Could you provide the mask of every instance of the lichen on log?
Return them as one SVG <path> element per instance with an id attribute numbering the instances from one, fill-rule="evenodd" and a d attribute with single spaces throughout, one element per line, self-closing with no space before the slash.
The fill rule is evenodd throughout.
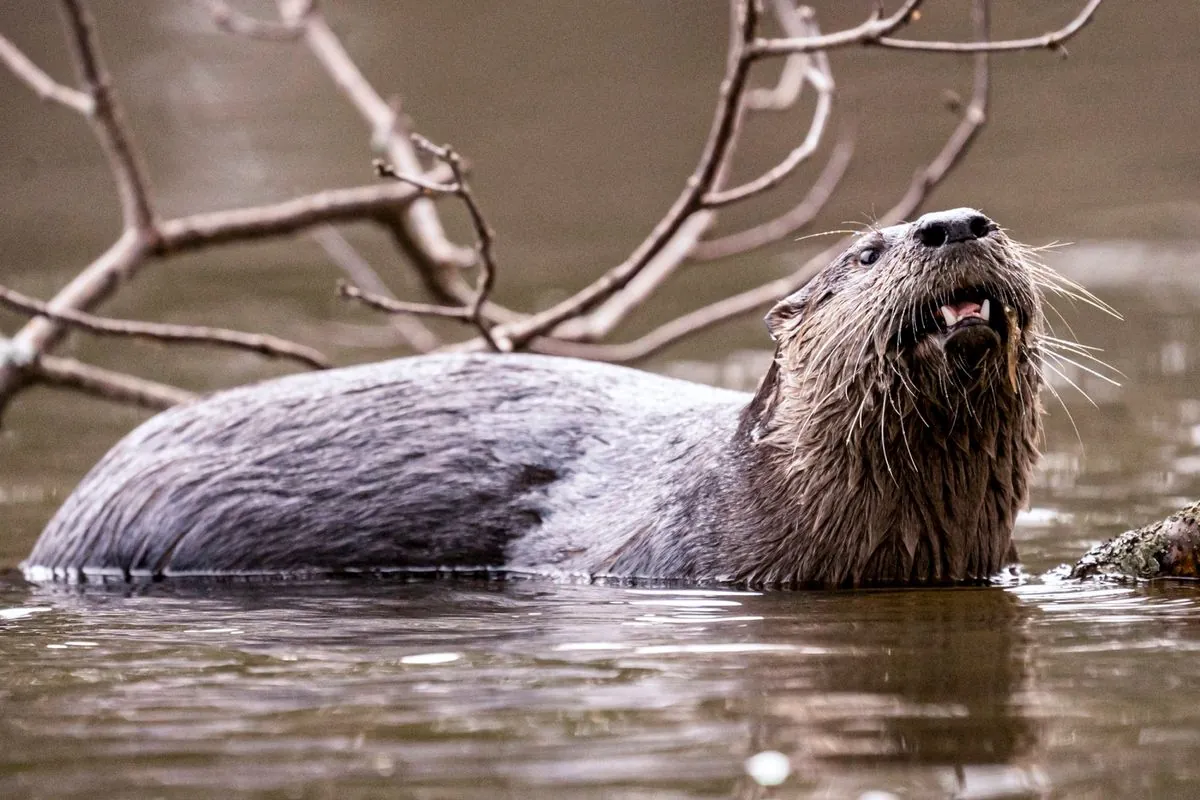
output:
<path id="1" fill-rule="evenodd" d="M 1146 580 L 1160 578 L 1177 578 L 1200 579 L 1200 501 L 1179 510 L 1167 518 L 1138 529 L 1128 531 L 1089 550 L 1072 568 L 1071 577 L 1078 578 L 1098 577 L 1122 580 Z"/>

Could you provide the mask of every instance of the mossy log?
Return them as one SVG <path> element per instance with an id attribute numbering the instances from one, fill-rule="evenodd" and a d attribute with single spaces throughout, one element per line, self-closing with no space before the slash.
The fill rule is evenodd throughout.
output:
<path id="1" fill-rule="evenodd" d="M 1179 510 L 1167 518 L 1135 530 L 1128 531 L 1088 551 L 1072 568 L 1071 576 L 1076 578 L 1103 577 L 1131 580 L 1135 579 L 1180 578 L 1200 579 L 1200 501 Z"/>

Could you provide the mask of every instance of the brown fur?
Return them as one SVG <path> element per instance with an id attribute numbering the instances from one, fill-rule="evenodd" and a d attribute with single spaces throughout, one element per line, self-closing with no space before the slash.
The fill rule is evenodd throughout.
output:
<path id="1" fill-rule="evenodd" d="M 775 362 L 742 420 L 743 456 L 753 477 L 755 512 L 776 533 L 767 539 L 730 537 L 723 558 L 741 566 L 737 578 L 753 583 L 813 583 L 827 585 L 981 580 L 1000 570 L 1013 554 L 1011 536 L 1015 515 L 1024 502 L 1041 432 L 1039 339 L 1044 325 L 1037 279 L 1043 269 L 1028 262 L 1025 251 L 997 229 L 984 238 L 932 248 L 921 245 L 908 224 L 867 234 L 801 292 L 781 302 L 767 318 L 778 344 Z M 945 342 L 936 334 L 915 339 L 913 331 L 927 307 L 936 307 L 957 291 L 981 287 L 1005 305 L 1001 330 L 970 329 Z M 868 247 L 883 251 L 877 263 L 860 265 L 857 253 Z"/>

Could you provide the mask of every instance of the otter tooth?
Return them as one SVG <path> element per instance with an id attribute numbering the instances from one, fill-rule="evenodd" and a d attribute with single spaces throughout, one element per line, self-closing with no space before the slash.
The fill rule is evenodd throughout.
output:
<path id="1" fill-rule="evenodd" d="M 986 321 L 990 321 L 990 299 L 984 299 L 981 305 L 980 316 Z"/>
<path id="2" fill-rule="evenodd" d="M 959 321 L 953 309 L 947 305 L 943 305 L 940 309 L 947 327 L 952 327 Z"/>

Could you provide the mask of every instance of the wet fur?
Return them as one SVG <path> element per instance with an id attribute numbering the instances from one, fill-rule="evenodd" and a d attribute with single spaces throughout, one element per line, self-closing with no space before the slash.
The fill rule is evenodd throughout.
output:
<path id="1" fill-rule="evenodd" d="M 448 355 L 419 357 L 293 377 L 233 390 L 158 415 L 125 438 L 92 470 L 51 521 L 24 566 L 32 577 L 380 569 L 435 567 L 495 567 L 540 573 L 781 585 L 853 585 L 984 580 L 1010 558 L 1013 520 L 1025 497 L 1040 431 L 1038 347 L 1042 323 L 1041 298 L 1024 252 L 998 231 L 987 239 L 927 252 L 912 241 L 908 225 L 867 233 L 802 291 L 780 303 L 767 319 L 778 346 L 774 363 L 755 396 L 719 390 L 608 365 L 528 355 Z M 932 341 L 905 342 L 915 304 L 982 283 L 1018 310 L 1008 347 L 982 340 L 964 355 Z M 869 268 L 857 260 L 866 245 L 881 249 L 881 259 Z"/>

